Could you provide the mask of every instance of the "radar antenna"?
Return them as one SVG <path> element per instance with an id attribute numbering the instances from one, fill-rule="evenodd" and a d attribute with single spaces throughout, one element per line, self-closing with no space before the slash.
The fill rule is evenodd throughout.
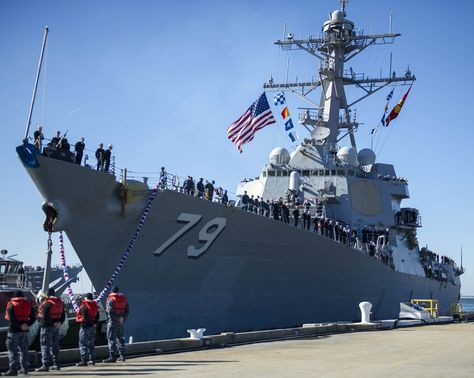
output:
<path id="1" fill-rule="evenodd" d="M 312 128 L 311 137 L 313 144 L 323 144 L 332 149 L 336 149 L 336 145 L 344 136 L 349 136 L 352 147 L 356 147 L 354 133 L 359 125 L 351 111 L 354 105 L 389 85 L 410 85 L 416 78 L 408 68 L 403 76 L 399 76 L 393 71 L 377 78 L 355 72 L 350 66 L 348 70 L 343 67 L 350 60 L 370 46 L 392 44 L 400 34 L 396 33 L 374 34 L 367 35 L 354 27 L 354 23 L 346 17 L 345 7 L 349 0 L 340 0 L 341 9 L 331 13 L 328 20 L 324 23 L 322 33 L 317 37 L 310 36 L 306 39 L 297 39 L 292 32 L 283 39 L 275 42 L 283 51 L 302 50 L 308 53 L 320 61 L 319 68 L 316 76 L 309 81 L 301 81 L 278 83 L 272 80 L 264 84 L 264 89 L 268 91 L 290 91 L 310 104 L 312 110 L 306 110 L 300 115 L 299 122 L 308 129 Z M 345 86 L 354 86 L 363 92 L 350 101 L 345 92 Z M 319 103 L 307 96 L 318 88 L 322 89 Z M 341 129 L 345 135 L 339 137 Z"/>

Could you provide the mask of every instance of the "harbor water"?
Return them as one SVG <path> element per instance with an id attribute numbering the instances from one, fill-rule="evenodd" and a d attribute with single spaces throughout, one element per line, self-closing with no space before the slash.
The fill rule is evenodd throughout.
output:
<path id="1" fill-rule="evenodd" d="M 460 302 L 462 306 L 463 312 L 474 312 L 474 296 L 463 296 L 462 298 L 461 296 Z"/>

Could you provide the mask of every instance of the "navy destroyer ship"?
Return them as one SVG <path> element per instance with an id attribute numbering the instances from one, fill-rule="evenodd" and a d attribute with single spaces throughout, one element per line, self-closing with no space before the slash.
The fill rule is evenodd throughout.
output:
<path id="1" fill-rule="evenodd" d="M 51 219 L 52 231 L 64 231 L 96 288 L 103 288 L 119 262 L 125 263 L 115 282 L 128 296 L 132 311 L 126 327 L 128 334 L 139 340 L 186 336 L 186 329 L 202 327 L 211 333 L 289 327 L 309 323 L 360 319 L 358 303 L 370 300 L 374 319 L 397 318 L 401 303 L 416 298 L 430 298 L 439 300 L 439 314 L 449 314 L 450 305 L 459 301 L 462 269 L 451 260 L 419 246 L 416 234 L 422 222 L 418 210 L 401 206 L 409 196 L 407 180 L 397 176 L 393 165 L 379 162 L 371 148 L 358 149 L 355 136 L 359 125 L 351 109 L 360 101 L 384 88 L 389 89 L 398 85 L 408 87 L 416 78 L 409 71 L 400 77 L 393 74 L 373 79 L 346 69 L 345 63 L 372 45 L 391 43 L 400 35 L 392 33 L 371 35 L 358 31 L 346 15 L 345 1 L 341 1 L 341 7 L 333 12 L 323 26 L 320 36 L 299 40 L 291 33 L 275 43 L 282 48 L 304 50 L 320 61 L 316 80 L 278 84 L 271 79 L 264 86 L 264 92 L 294 94 L 308 101 L 310 107 L 301 114 L 299 121 L 308 131 L 308 137 L 291 152 L 282 147 L 275 148 L 255 180 L 239 182 L 237 189 L 238 202 L 231 206 L 184 193 L 177 183 L 176 176 L 164 175 L 156 193 L 148 180 L 136 180 L 124 169 L 117 175 L 73 163 L 72 153 L 51 147 L 41 151 L 30 142 L 28 133 L 17 151 L 25 169 L 44 198 L 43 209 Z M 126 262 L 121 257 L 140 223 L 143 227 Z M 295 226 L 294 210 L 299 206 L 311 228 Z M 345 91 L 345 86 L 354 86 L 362 90 L 362 97 L 349 99 Z M 248 204 L 246 195 L 265 199 L 260 208 Z M 319 102 L 309 99 L 317 90 L 321 92 Z M 145 211 L 148 201 L 153 194 L 157 194 L 150 208 Z M 146 211 L 147 221 L 139 223 Z"/>

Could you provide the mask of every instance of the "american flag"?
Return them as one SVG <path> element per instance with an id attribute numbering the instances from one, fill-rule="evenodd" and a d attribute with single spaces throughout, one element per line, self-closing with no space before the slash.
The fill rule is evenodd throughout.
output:
<path id="1" fill-rule="evenodd" d="M 227 130 L 227 136 L 237 147 L 241 153 L 243 144 L 250 142 L 253 139 L 256 132 L 266 126 L 275 123 L 275 121 L 267 99 L 266 94 L 264 91 L 257 100 L 245 111 L 243 115 L 234 122 L 230 126 Z"/>

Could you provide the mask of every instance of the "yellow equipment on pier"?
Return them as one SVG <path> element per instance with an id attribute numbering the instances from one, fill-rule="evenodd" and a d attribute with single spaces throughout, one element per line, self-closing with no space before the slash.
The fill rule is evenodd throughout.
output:
<path id="1" fill-rule="evenodd" d="M 411 302 L 412 303 L 422 307 L 424 310 L 429 311 L 431 318 L 438 318 L 438 300 L 434 299 L 412 299 Z"/>

